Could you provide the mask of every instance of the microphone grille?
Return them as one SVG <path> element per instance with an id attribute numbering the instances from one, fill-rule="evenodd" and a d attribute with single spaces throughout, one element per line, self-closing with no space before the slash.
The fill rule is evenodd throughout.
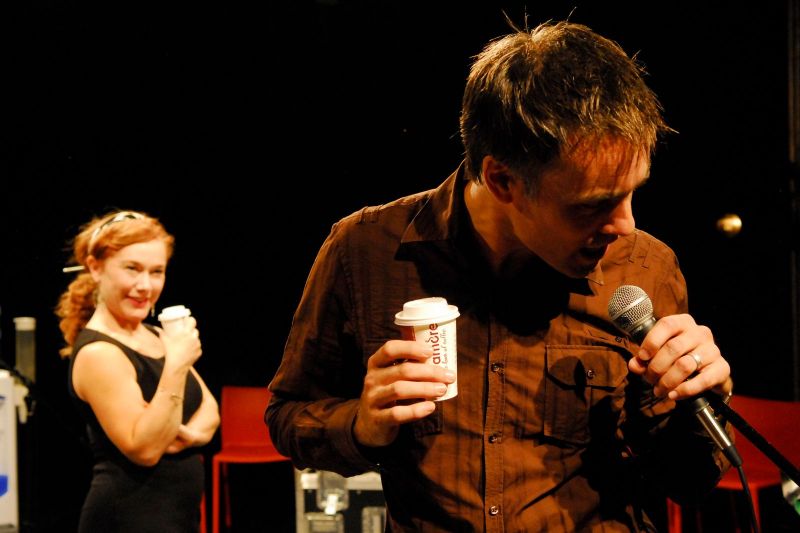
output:
<path id="1" fill-rule="evenodd" d="M 629 333 L 632 328 L 643 320 L 653 315 L 653 311 L 652 302 L 644 290 L 637 286 L 631 285 L 622 285 L 616 289 L 608 303 L 608 314 L 614 324 L 622 330 Z"/>

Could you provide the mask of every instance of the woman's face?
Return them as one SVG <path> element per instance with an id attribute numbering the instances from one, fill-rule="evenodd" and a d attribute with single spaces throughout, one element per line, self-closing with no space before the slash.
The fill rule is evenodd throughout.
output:
<path id="1" fill-rule="evenodd" d="M 98 306 L 104 305 L 121 325 L 134 327 L 144 320 L 155 305 L 164 286 L 167 261 L 167 248 L 163 240 L 155 239 L 150 241 L 128 245 L 103 261 L 91 262 L 90 267 L 93 277 L 98 284 Z"/>

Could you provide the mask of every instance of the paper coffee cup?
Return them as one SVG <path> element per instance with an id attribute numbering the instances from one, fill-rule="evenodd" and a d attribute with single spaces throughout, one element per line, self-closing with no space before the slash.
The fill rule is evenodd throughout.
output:
<path id="1" fill-rule="evenodd" d="M 172 334 L 186 327 L 188 317 L 192 315 L 189 309 L 182 305 L 173 306 L 164 308 L 157 318 L 161 322 L 162 328 L 167 334 Z"/>
<path id="2" fill-rule="evenodd" d="M 445 298 L 439 297 L 431 297 L 406 302 L 403 306 L 403 310 L 395 315 L 395 323 L 400 327 L 403 339 L 421 341 L 433 350 L 433 355 L 428 359 L 427 363 L 441 366 L 450 370 L 457 374 L 457 352 L 456 319 L 459 315 L 457 307 L 448 304 Z M 436 398 L 437 402 L 455 397 L 458 393 L 457 380 L 448 386 L 448 390 L 443 396 Z"/>

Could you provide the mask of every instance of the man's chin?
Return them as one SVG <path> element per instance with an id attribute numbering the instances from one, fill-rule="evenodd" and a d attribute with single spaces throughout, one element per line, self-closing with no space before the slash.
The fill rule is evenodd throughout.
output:
<path id="1" fill-rule="evenodd" d="M 566 258 L 559 262 L 554 262 L 546 261 L 550 267 L 567 277 L 577 279 L 584 278 L 596 269 L 601 261 L 605 253 L 605 248 L 602 254 L 586 254 L 582 250 L 573 255 Z"/>
<path id="2" fill-rule="evenodd" d="M 566 271 L 562 269 L 562 272 L 569 277 L 578 279 L 585 277 L 591 273 L 597 268 L 601 261 L 603 256 L 602 255 L 598 258 L 589 258 L 581 255 L 579 261 L 576 261 L 570 265 Z"/>

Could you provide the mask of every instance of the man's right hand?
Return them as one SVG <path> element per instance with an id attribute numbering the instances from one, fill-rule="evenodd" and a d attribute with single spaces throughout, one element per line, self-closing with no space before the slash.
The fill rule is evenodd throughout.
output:
<path id="1" fill-rule="evenodd" d="M 375 447 L 388 445 L 395 440 L 401 424 L 421 419 L 431 414 L 435 409 L 434 399 L 443 395 L 447 389 L 447 384 L 454 382 L 456 377 L 453 372 L 432 364 L 424 364 L 433 352 L 421 342 L 392 340 L 387 342 L 369 358 L 366 375 L 353 430 L 356 440 L 363 446 Z"/>

